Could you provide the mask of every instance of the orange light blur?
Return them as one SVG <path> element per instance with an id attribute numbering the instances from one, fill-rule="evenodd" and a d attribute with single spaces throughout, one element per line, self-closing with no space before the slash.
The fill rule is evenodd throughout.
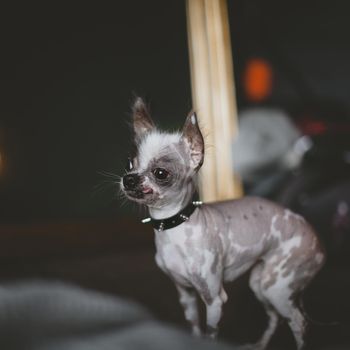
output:
<path id="1" fill-rule="evenodd" d="M 272 87 L 273 73 L 272 68 L 268 62 L 263 59 L 259 58 L 255 58 L 248 61 L 243 75 L 243 83 L 244 89 L 247 99 L 253 102 L 261 102 L 271 95 Z"/>

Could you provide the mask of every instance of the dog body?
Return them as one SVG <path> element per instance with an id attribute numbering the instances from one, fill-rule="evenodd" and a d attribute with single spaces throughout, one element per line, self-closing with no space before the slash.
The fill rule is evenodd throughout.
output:
<path id="1" fill-rule="evenodd" d="M 222 314 L 222 305 L 228 300 L 223 283 L 232 281 L 251 268 L 250 286 L 258 299 L 264 306 L 269 319 L 268 327 L 254 349 L 264 349 L 275 331 L 281 317 L 286 319 L 295 337 L 298 349 L 303 347 L 306 321 L 296 302 L 297 298 L 324 263 L 324 253 L 313 230 L 303 218 L 269 201 L 251 196 L 241 199 L 202 205 L 195 209 L 189 217 L 184 216 L 181 224 L 170 228 L 159 226 L 155 233 L 157 265 L 175 282 L 186 318 L 192 326 L 193 333 L 197 335 L 201 334 L 199 317 L 197 307 L 197 293 L 206 305 L 207 315 L 207 335 L 213 338 L 217 335 L 219 322 Z M 142 100 L 138 99 L 134 106 L 134 126 L 136 145 L 136 152 L 133 157 L 131 167 L 123 179 L 122 188 L 130 199 L 148 206 L 152 218 L 160 222 L 181 212 L 191 200 L 196 187 L 195 176 L 203 161 L 204 153 L 204 143 L 195 114 L 191 113 L 187 119 L 182 133 L 160 133 L 155 129 Z"/>
<path id="2" fill-rule="evenodd" d="M 227 299 L 223 284 L 232 281 L 252 267 L 250 286 L 269 313 L 273 314 L 268 333 L 273 333 L 277 325 L 278 315 L 289 319 L 292 330 L 297 334 L 302 334 L 305 327 L 305 320 L 295 304 L 295 299 L 320 268 L 324 259 L 324 255 L 314 232 L 303 218 L 267 200 L 251 197 L 246 197 L 242 199 L 203 205 L 195 211 L 189 219 L 181 225 L 166 231 L 155 231 L 157 252 L 156 259 L 158 266 L 171 277 L 182 295 L 183 304 L 188 314 L 193 316 L 197 313 L 195 305 L 190 305 L 191 296 L 186 296 L 187 288 L 194 288 L 208 307 L 207 324 L 212 335 L 216 334 L 218 320 L 221 316 L 221 306 Z M 195 334 L 199 332 L 198 316 L 187 318 L 193 325 Z"/>

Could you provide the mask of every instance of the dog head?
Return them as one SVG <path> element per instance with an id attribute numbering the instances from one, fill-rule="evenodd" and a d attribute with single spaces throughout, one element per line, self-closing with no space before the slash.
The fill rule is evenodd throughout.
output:
<path id="1" fill-rule="evenodd" d="M 186 119 L 184 126 L 181 132 L 168 133 L 159 131 L 155 126 L 150 116 L 150 114 L 144 102 L 141 98 L 136 98 L 132 109 L 133 115 L 134 147 L 135 151 L 128 161 L 126 172 L 122 179 L 121 186 L 122 190 L 129 199 L 148 206 L 160 208 L 174 201 L 182 192 L 194 190 L 194 180 L 199 169 L 203 163 L 204 157 L 204 141 L 198 123 L 197 117 L 195 113 L 191 112 Z"/>

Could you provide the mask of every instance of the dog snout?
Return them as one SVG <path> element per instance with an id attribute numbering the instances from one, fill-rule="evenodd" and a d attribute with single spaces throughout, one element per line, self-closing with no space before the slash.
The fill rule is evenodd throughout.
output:
<path id="1" fill-rule="evenodd" d="M 140 178 L 137 174 L 128 174 L 123 177 L 123 182 L 124 188 L 128 190 L 132 190 L 135 189 L 138 184 L 139 184 Z"/>

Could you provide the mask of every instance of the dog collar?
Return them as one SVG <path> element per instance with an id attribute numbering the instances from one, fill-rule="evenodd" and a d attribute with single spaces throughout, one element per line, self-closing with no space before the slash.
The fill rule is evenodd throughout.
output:
<path id="1" fill-rule="evenodd" d="M 159 219 L 154 219 L 150 217 L 142 220 L 142 223 L 151 223 L 153 226 L 157 231 L 161 231 L 173 228 L 179 225 L 188 220 L 197 207 L 201 206 L 203 202 L 199 201 L 191 201 L 187 206 L 178 213 L 173 216 L 163 219 L 157 220 Z"/>

